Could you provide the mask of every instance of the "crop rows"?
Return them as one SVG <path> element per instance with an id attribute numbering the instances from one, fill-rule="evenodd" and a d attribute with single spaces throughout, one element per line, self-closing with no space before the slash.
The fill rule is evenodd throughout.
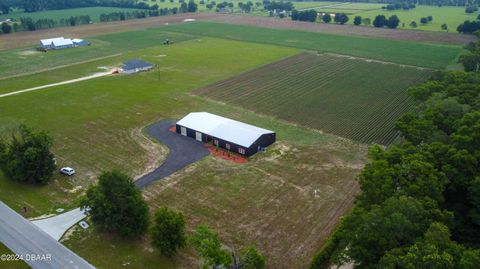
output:
<path id="1" fill-rule="evenodd" d="M 267 65 L 232 78 L 227 79 L 195 91 L 196 94 L 273 116 L 277 118 L 344 137 L 364 143 L 376 143 L 386 145 L 390 144 L 398 134 L 394 128 L 395 122 L 402 114 L 410 110 L 414 104 L 413 100 L 406 94 L 406 89 L 410 86 L 422 82 L 430 75 L 430 71 L 390 64 L 375 63 L 357 59 L 326 55 L 316 55 L 308 53 L 304 53 Z"/>

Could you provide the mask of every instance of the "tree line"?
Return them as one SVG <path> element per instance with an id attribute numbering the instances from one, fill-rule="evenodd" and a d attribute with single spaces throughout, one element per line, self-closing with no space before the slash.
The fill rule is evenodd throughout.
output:
<path id="1" fill-rule="evenodd" d="M 145 9 L 149 9 L 151 7 L 146 3 L 133 0 L 0 0 L 0 10 L 3 14 L 7 14 L 13 9 L 21 9 L 27 12 L 34 12 L 48 10 L 68 9 L 72 8 L 89 7 L 99 6 L 108 7 L 131 8 Z"/>
<path id="2" fill-rule="evenodd" d="M 59 20 L 47 19 L 42 19 L 34 20 L 29 17 L 22 17 L 15 22 L 11 23 L 4 22 L 0 26 L 0 33 L 8 34 L 13 32 L 24 31 L 33 31 L 41 29 L 51 28 L 63 26 L 74 26 L 91 23 L 91 18 L 87 15 L 82 15 L 78 16 L 72 16 L 68 18 L 63 18 Z M 143 18 L 161 16 L 180 13 L 196 12 L 198 8 L 194 0 L 191 0 L 187 3 L 183 2 L 178 9 L 177 7 L 171 8 L 160 8 L 159 10 L 157 5 L 153 5 L 157 9 L 139 10 L 128 12 L 114 12 L 101 14 L 99 18 L 101 22 L 116 21 L 120 21 L 132 19 L 139 19 Z"/>
<path id="3" fill-rule="evenodd" d="M 399 4 L 403 7 L 407 7 L 410 5 L 419 5 L 440 6 L 438 7 L 445 6 L 464 6 L 475 5 L 480 6 L 480 0 L 351 0 L 353 1 L 348 2 L 374 3 Z M 343 0 L 331 0 L 334 2 L 346 2 Z M 413 8 L 412 6 L 408 9 Z"/>
<path id="4" fill-rule="evenodd" d="M 408 89 L 408 94 L 418 102 L 415 112 L 406 113 L 396 122 L 396 127 L 404 141 L 386 148 L 376 145 L 370 146 L 368 154 L 370 160 L 357 178 L 361 188 L 352 212 L 342 219 L 337 229 L 315 256 L 310 268 L 327 268 L 331 265 L 351 263 L 356 268 L 444 268 L 475 269 L 480 263 L 480 72 L 480 57 L 477 53 L 474 67 L 465 65 L 465 71 L 447 71 L 437 72 L 425 83 Z M 472 55 L 479 52 L 480 43 L 471 43 L 470 48 Z"/>

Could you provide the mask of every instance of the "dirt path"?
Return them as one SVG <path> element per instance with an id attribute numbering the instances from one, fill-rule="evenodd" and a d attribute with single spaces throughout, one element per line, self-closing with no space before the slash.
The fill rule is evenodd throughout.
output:
<path id="1" fill-rule="evenodd" d="M 77 82 L 96 78 L 109 75 L 113 73 L 110 71 L 108 72 L 95 73 L 95 74 L 79 78 L 60 82 L 56 83 L 39 86 L 22 90 L 20 90 L 3 94 L 0 94 L 0 98 L 6 97 L 9 96 L 16 95 L 28 92 L 35 91 L 51 87 L 62 85 L 69 84 Z"/>

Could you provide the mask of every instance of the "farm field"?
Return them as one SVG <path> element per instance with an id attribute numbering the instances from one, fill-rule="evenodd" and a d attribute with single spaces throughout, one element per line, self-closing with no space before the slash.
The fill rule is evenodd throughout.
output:
<path id="1" fill-rule="evenodd" d="M 110 76 L 8 97 L 0 98 L 0 123 L 2 135 L 7 135 L 20 123 L 48 131 L 54 138 L 54 152 L 60 165 L 70 165 L 76 168 L 78 174 L 71 178 L 56 176 L 51 184 L 43 187 L 22 188 L 0 175 L 0 198 L 17 210 L 27 205 L 30 216 L 48 214 L 58 207 L 69 208 L 75 206 L 85 187 L 94 182 L 99 172 L 118 167 L 134 177 L 159 164 L 167 154 L 164 147 L 151 141 L 144 136 L 142 128 L 152 122 L 167 118 L 177 119 L 191 111 L 209 111 L 275 130 L 280 141 L 267 153 L 254 158 L 244 168 L 210 157 L 165 181 L 152 187 L 145 192 L 152 210 L 161 205 L 168 205 L 185 212 L 189 230 L 201 221 L 212 225 L 211 215 L 216 211 L 221 220 L 214 225 L 227 244 L 254 243 L 270 260 L 267 268 L 282 268 L 281 264 L 292 264 L 294 268 L 304 268 L 339 219 L 351 206 L 353 195 L 359 190 L 353 178 L 365 162 L 365 147 L 328 134 L 322 134 L 279 121 L 273 117 L 258 115 L 254 112 L 232 106 L 227 106 L 188 94 L 191 89 L 207 86 L 215 82 L 298 53 L 299 49 L 202 37 L 177 43 L 171 46 L 157 46 L 129 51 L 123 54 L 91 63 L 87 63 L 37 74 L 53 80 L 63 72 L 82 73 L 98 66 L 105 66 L 131 58 L 141 58 L 160 65 L 160 77 L 156 71 L 127 76 Z M 185 248 L 173 262 L 164 260 L 143 240 L 133 242 L 99 234 L 92 230 L 75 230 L 70 232 L 63 243 L 99 268 L 150 268 L 157 266 L 168 268 L 192 268 L 193 251 Z M 17 87 L 24 81 L 33 84 L 39 77 L 25 76 L 1 80 Z M 253 238 L 251 232 L 255 230 L 263 231 L 267 227 L 271 234 L 281 235 L 275 242 L 264 237 Z M 305 253 L 280 245 L 282 236 L 290 242 L 304 246 Z M 242 218 L 234 224 L 230 215 L 235 209 L 242 213 Z M 181 200 L 171 198 L 197 192 L 196 198 Z M 203 210 L 193 210 L 201 205 L 199 198 L 211 206 Z M 248 218 L 259 212 L 265 212 L 265 219 Z M 248 199 L 241 202 L 239 189 L 248 194 Z M 213 189 L 226 194 L 216 197 L 210 195 Z M 234 176 L 228 178 L 225 173 L 229 169 L 235 170 Z M 294 177 L 299 171 L 310 171 L 300 178 Z M 280 255 L 283 250 L 291 251 L 292 255 Z M 292 210 L 278 214 L 277 208 Z M 259 186 L 264 186 L 262 192 L 258 192 Z M 315 232 L 309 236 L 309 227 Z M 319 221 L 318 216 L 328 216 Z M 314 193 L 323 193 L 318 198 Z M 170 183 L 177 187 L 168 188 Z M 239 203 L 232 203 L 232 197 Z M 258 207 L 251 207 L 254 202 Z"/>
<path id="2" fill-rule="evenodd" d="M 231 166 L 238 171 L 228 181 L 212 180 L 212 173 L 222 174 L 229 163 L 209 157 L 196 166 L 187 169 L 188 174 L 182 172 L 167 182 L 187 181 L 170 190 L 166 185 L 154 185 L 146 192 L 152 209 L 165 204 L 178 192 L 199 194 L 198 199 L 209 197 L 219 203 L 193 214 L 188 211 L 188 229 L 200 222 L 207 222 L 213 214 L 229 211 L 232 199 L 240 201 L 243 195 L 237 188 L 245 188 L 251 199 L 238 204 L 246 216 L 259 212 L 252 205 L 260 205 L 257 200 L 262 199 L 262 206 L 272 208 L 288 204 L 292 211 L 308 215 L 309 221 L 290 220 L 288 211 L 281 214 L 271 211 L 266 219 L 254 221 L 245 218 L 235 226 L 229 218 L 215 223 L 215 227 L 229 244 L 254 243 L 272 260 L 268 268 L 279 268 L 278 262 L 292 263 L 297 268 L 304 267 L 336 223 L 338 217 L 350 208 L 353 195 L 357 190 L 354 176 L 362 166 L 365 156 L 365 147 L 325 134 L 321 134 L 289 125 L 267 116 L 259 116 L 250 111 L 223 105 L 187 94 L 191 89 L 201 87 L 261 65 L 299 53 L 297 49 L 207 38 L 179 42 L 171 46 L 160 46 L 134 51 L 95 63 L 104 65 L 130 57 L 141 57 L 151 62 L 161 63 L 161 78 L 154 72 L 128 76 L 106 77 L 0 99 L 2 110 L 0 121 L 4 136 L 19 122 L 49 131 L 55 140 L 54 151 L 61 165 L 69 164 L 75 167 L 78 174 L 72 178 L 56 177 L 53 183 L 43 188 L 31 188 L 24 191 L 14 191 L 20 187 L 0 175 L 0 198 L 17 210 L 26 205 L 33 216 L 52 212 L 56 208 L 74 206 L 86 186 L 95 181 L 95 176 L 102 170 L 118 167 L 134 176 L 164 159 L 165 149 L 142 136 L 141 128 L 156 120 L 167 118 L 178 118 L 191 111 L 208 111 L 236 118 L 277 131 L 281 142 L 267 154 L 251 161 L 247 168 Z M 131 268 L 152 268 L 153 264 L 170 268 L 172 261 L 165 261 L 143 241 L 133 242 L 101 235 L 93 231 L 77 231 L 71 233 L 63 243 L 100 268 L 117 268 L 128 262 Z M 302 258 L 280 255 L 278 249 L 280 242 L 262 243 L 266 238 L 251 238 L 250 231 L 268 227 L 272 233 L 287 234 L 289 242 L 305 245 L 306 252 L 301 254 Z M 181 268 L 191 268 L 192 250 L 186 249 L 174 263 Z M 198 207 L 198 200 L 177 200 L 178 210 Z M 223 189 L 232 196 L 213 197 L 208 193 L 213 189 Z M 317 232 L 307 240 L 306 227 L 310 227 Z M 319 223 L 318 216 L 324 214 L 332 215 Z M 314 189 L 326 194 L 316 198 L 313 194 Z M 77 72 L 85 68 L 85 63 L 70 71 Z M 261 193 L 256 192 L 255 187 L 266 185 Z M 3 80 L 28 80 L 29 76 Z M 107 250 L 110 254 L 108 260 L 100 254 Z M 277 198 L 280 192 L 285 199 L 279 204 Z M 303 171 L 302 177 L 292 178 L 299 171 Z M 310 158 L 309 152 L 316 152 L 315 159 Z M 230 234 L 230 230 L 239 230 L 237 235 Z M 162 197 L 153 195 L 162 189 Z M 252 223 L 249 227 L 238 226 L 241 222 L 245 225 Z M 282 166 L 282 171 L 273 171 Z M 259 180 L 253 180 L 254 173 Z"/>
<path id="3" fill-rule="evenodd" d="M 52 19 L 58 21 L 61 19 L 66 19 L 72 16 L 76 16 L 89 15 L 92 22 L 99 22 L 101 14 L 105 13 L 122 12 L 131 12 L 139 9 L 127 8 L 103 7 L 86 7 L 84 8 L 77 8 L 58 10 L 53 10 L 34 12 L 27 13 L 22 11 L 18 11 L 12 12 L 8 14 L 0 14 L 0 20 L 9 18 L 18 19 L 22 17 L 29 17 L 34 20 L 43 19 Z"/>
<path id="4" fill-rule="evenodd" d="M 318 51 L 342 54 L 384 61 L 430 68 L 441 69 L 452 64 L 456 64 L 456 59 L 463 51 L 462 47 L 419 43 L 381 39 L 355 37 L 351 37 L 336 35 L 288 30 L 284 30 L 207 22 L 195 22 L 196 23 L 170 25 L 165 27 L 165 31 L 197 35 L 209 36 L 237 40 L 286 46 Z"/>
<path id="5" fill-rule="evenodd" d="M 65 65 L 69 65 L 88 60 L 93 60 L 107 56 L 117 55 L 128 51 L 161 45 L 167 38 L 175 42 L 179 42 L 193 38 L 189 35 L 170 33 L 165 33 L 158 29 L 147 29 L 139 31 L 118 33 L 103 35 L 88 39 L 92 44 L 91 46 L 45 52 L 40 52 L 35 50 L 36 45 L 29 48 L 24 48 L 12 50 L 0 51 L 0 57 L 2 60 L 0 63 L 0 78 L 32 72 L 37 72 L 54 67 Z M 0 92 L 2 90 L 3 82 L 0 86 Z"/>
<path id="6" fill-rule="evenodd" d="M 414 104 L 405 92 L 408 86 L 419 83 L 428 78 L 431 72 L 414 68 L 383 64 L 337 56 L 303 53 L 217 83 L 195 91 L 196 94 L 229 104 L 235 105 L 261 113 L 273 116 L 286 121 L 369 144 L 374 143 L 388 145 L 396 138 L 397 134 L 394 128 L 395 121 L 404 113 L 410 110 Z"/>
<path id="7" fill-rule="evenodd" d="M 2 134 L 9 135 L 15 126 L 21 122 L 50 132 L 55 141 L 54 150 L 60 165 L 67 163 L 75 167 L 80 174 L 63 182 L 61 176 L 46 188 L 32 188 L 28 191 L 6 182 L 0 189 L 0 197 L 14 197 L 13 189 L 19 189 L 16 195 L 25 195 L 33 214 L 41 214 L 52 211 L 59 206 L 66 207 L 81 194 L 81 188 L 91 183 L 98 172 L 115 167 L 122 167 L 133 176 L 142 174 L 148 165 L 148 159 L 159 160 L 149 154 L 159 155 L 159 149 L 142 135 L 141 128 L 158 119 L 165 118 L 178 118 L 192 109 L 181 93 L 200 86 L 205 86 L 216 81 L 250 69 L 298 53 L 295 49 L 243 43 L 204 38 L 175 44 L 171 46 L 159 46 L 131 52 L 95 63 L 94 68 L 132 58 L 141 58 L 151 62 L 161 64 L 161 84 L 157 72 L 144 73 L 133 76 L 112 76 L 49 88 L 34 92 L 0 98 Z M 23 81 L 33 84 L 37 77 L 28 76 L 1 80 L 18 86 Z M 54 77 L 58 70 L 40 73 L 39 76 Z M 77 72 L 86 69 L 89 63 L 78 66 L 70 72 Z M 10 198 L 12 208 L 21 208 L 22 204 Z M 235 50 L 251 56 L 240 58 L 234 54 Z M 48 200 L 43 198 L 50 189 L 52 193 Z M 232 60 L 236 62 L 236 66 L 229 66 Z M 184 78 L 188 73 L 188 81 Z"/>
<path id="8" fill-rule="evenodd" d="M 344 13 L 350 16 L 349 24 L 353 24 L 353 16 L 360 16 L 363 18 L 370 18 L 372 22 L 376 16 L 381 14 L 387 17 L 394 15 L 398 16 L 400 20 L 400 24 L 398 29 L 412 29 L 432 31 L 446 31 L 441 29 L 441 24 L 447 24 L 449 31 L 456 33 L 457 26 L 467 20 L 475 20 L 479 14 L 478 12 L 472 13 L 471 14 L 465 13 L 465 7 L 458 7 L 444 6 L 440 7 L 436 6 L 422 6 L 418 4 L 416 8 L 409 10 L 397 10 L 389 11 L 381 8 L 385 4 L 352 3 L 344 5 L 324 8 L 316 8 L 319 12 Z M 420 17 L 432 16 L 433 20 L 426 24 L 420 24 Z M 412 21 L 416 22 L 418 26 L 416 29 L 409 26 Z"/>

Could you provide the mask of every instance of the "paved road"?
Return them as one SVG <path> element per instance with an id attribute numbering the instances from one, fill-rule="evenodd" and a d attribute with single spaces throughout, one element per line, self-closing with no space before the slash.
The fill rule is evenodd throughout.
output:
<path id="1" fill-rule="evenodd" d="M 23 255 L 25 262 L 35 269 L 57 269 L 61 268 L 84 269 L 93 269 L 94 267 L 50 236 L 32 223 L 11 209 L 1 201 L 0 203 L 0 241 L 15 253 L 19 255 Z M 8 268 L 8 261 L 0 261 L 0 268 Z M 32 260 L 32 257 L 39 258 L 45 258 L 40 260 Z"/>
<path id="2" fill-rule="evenodd" d="M 70 228 L 83 219 L 87 216 L 84 211 L 79 208 L 77 208 L 70 211 L 51 217 L 43 219 L 31 221 L 35 225 L 58 241 Z"/>
<path id="3" fill-rule="evenodd" d="M 204 144 L 189 137 L 185 137 L 171 131 L 167 130 L 174 125 L 176 121 L 164 120 L 147 127 L 147 133 L 151 136 L 167 146 L 169 149 L 169 153 L 165 162 L 152 172 L 140 178 L 135 181 L 136 186 L 140 188 L 145 188 L 153 182 L 161 179 L 172 174 L 177 171 L 201 159 L 209 154 L 209 151 L 202 145 Z"/>

